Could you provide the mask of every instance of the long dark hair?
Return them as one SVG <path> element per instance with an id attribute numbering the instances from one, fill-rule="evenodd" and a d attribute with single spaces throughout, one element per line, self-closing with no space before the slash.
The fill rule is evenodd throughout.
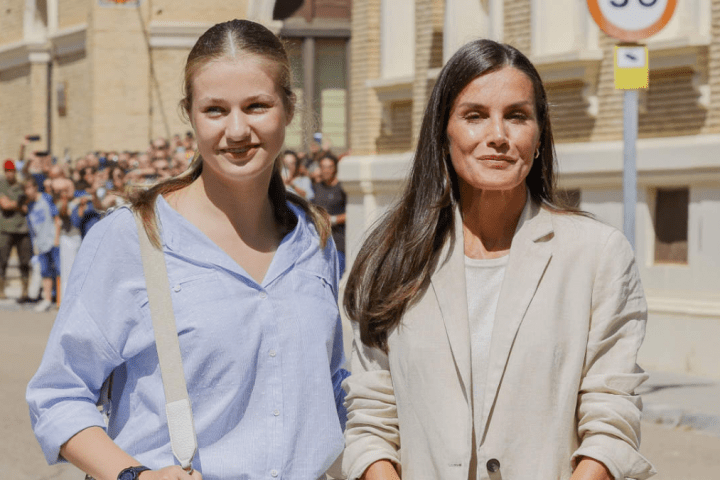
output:
<path id="1" fill-rule="evenodd" d="M 527 75 L 533 84 L 536 114 L 540 131 L 539 157 L 534 161 L 526 181 L 532 200 L 555 210 L 565 211 L 555 199 L 555 180 L 556 160 L 546 94 L 539 74 L 527 57 L 514 47 L 489 40 L 482 39 L 468 43 L 455 53 L 442 70 L 431 94 L 418 137 L 418 143 L 408 181 L 399 200 L 379 221 L 364 243 L 349 274 L 344 296 L 344 307 L 350 319 L 359 323 L 362 343 L 388 351 L 387 334 L 399 324 L 406 309 L 424 293 L 439 262 L 443 246 L 449 241 L 454 246 L 454 210 L 460 199 L 458 179 L 450 159 L 447 129 L 450 112 L 458 95 L 475 78 L 508 66 L 515 68 Z"/>
<path id="2" fill-rule="evenodd" d="M 181 111 L 189 118 L 193 100 L 193 80 L 196 73 L 209 62 L 221 58 L 236 58 L 247 54 L 259 56 L 276 67 L 275 81 L 281 92 L 285 111 L 291 115 L 294 111 L 296 98 L 291 88 L 292 83 L 290 66 L 287 54 L 280 40 L 267 28 L 255 22 L 235 19 L 227 22 L 217 24 L 209 29 L 199 38 L 189 54 L 185 65 L 183 90 L 184 96 L 180 102 Z M 188 186 L 201 176 L 203 162 L 202 158 L 197 151 L 191 161 L 188 169 L 181 174 L 158 183 L 148 189 L 136 189 L 130 196 L 131 207 L 139 212 L 149 237 L 156 248 L 161 246 L 154 209 L 158 195 L 164 195 Z M 299 207 L 307 214 L 319 233 L 321 247 L 325 245 L 330 233 L 329 221 L 323 211 L 311 205 L 300 196 L 287 192 L 281 175 L 280 162 L 278 156 L 268 190 L 275 218 L 283 231 L 289 231 L 295 226 L 296 218 L 287 205 L 288 200 Z"/>

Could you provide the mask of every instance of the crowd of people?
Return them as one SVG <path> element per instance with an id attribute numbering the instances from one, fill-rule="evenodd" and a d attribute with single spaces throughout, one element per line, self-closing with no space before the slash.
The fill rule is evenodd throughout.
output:
<path id="1" fill-rule="evenodd" d="M 170 139 L 160 137 L 152 141 L 144 151 L 94 151 L 74 160 L 54 157 L 47 151 L 29 149 L 38 136 L 29 134 L 23 138 L 17 160 L 8 158 L 4 162 L 5 177 L 0 180 L 0 300 L 6 300 L 6 272 L 12 248 L 16 248 L 22 288 L 17 303 L 36 303 L 34 309 L 39 312 L 48 310 L 60 303 L 73 262 L 81 242 L 91 227 L 97 223 L 107 211 L 125 203 L 129 189 L 150 185 L 185 172 L 197 151 L 197 142 L 191 130 L 182 135 L 176 134 Z M 332 220 L 332 235 L 339 253 L 341 276 L 344 269 L 345 192 L 337 178 L 337 165 L 339 158 L 332 153 L 330 143 L 318 133 L 308 152 L 284 151 L 282 177 L 288 190 L 326 209 Z M 40 281 L 30 281 L 33 276 L 40 277 Z"/>

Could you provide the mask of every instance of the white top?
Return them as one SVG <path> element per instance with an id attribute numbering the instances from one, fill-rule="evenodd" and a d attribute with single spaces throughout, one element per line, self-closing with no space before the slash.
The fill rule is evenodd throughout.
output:
<path id="1" fill-rule="evenodd" d="M 493 259 L 473 259 L 465 256 L 465 268 L 469 326 L 471 337 L 470 341 L 471 345 L 473 397 L 473 412 L 475 431 L 481 431 L 478 424 L 483 408 L 483 403 L 491 340 L 497 305 L 509 255 Z"/>

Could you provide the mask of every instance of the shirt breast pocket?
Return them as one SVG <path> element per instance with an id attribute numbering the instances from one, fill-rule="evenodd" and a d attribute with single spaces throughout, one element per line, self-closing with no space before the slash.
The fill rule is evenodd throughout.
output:
<path id="1" fill-rule="evenodd" d="M 171 298 L 176 315 L 188 316 L 197 318 L 207 316 L 210 311 L 219 308 L 218 303 L 227 298 L 217 272 L 213 271 L 209 271 L 170 281 Z"/>
<path id="2" fill-rule="evenodd" d="M 310 343 L 315 343 L 322 338 L 328 351 L 332 351 L 335 330 L 338 324 L 339 311 L 335 293 L 332 285 L 326 278 L 313 272 L 298 271 L 292 283 L 294 301 L 287 304 L 292 306 L 292 310 L 286 314 L 295 319 L 302 336 Z"/>

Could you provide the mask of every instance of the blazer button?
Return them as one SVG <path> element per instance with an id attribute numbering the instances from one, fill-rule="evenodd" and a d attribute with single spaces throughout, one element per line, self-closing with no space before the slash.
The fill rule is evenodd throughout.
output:
<path id="1" fill-rule="evenodd" d="M 493 458 L 488 461 L 486 465 L 487 470 L 492 473 L 498 472 L 500 468 L 500 463 L 497 459 Z"/>

